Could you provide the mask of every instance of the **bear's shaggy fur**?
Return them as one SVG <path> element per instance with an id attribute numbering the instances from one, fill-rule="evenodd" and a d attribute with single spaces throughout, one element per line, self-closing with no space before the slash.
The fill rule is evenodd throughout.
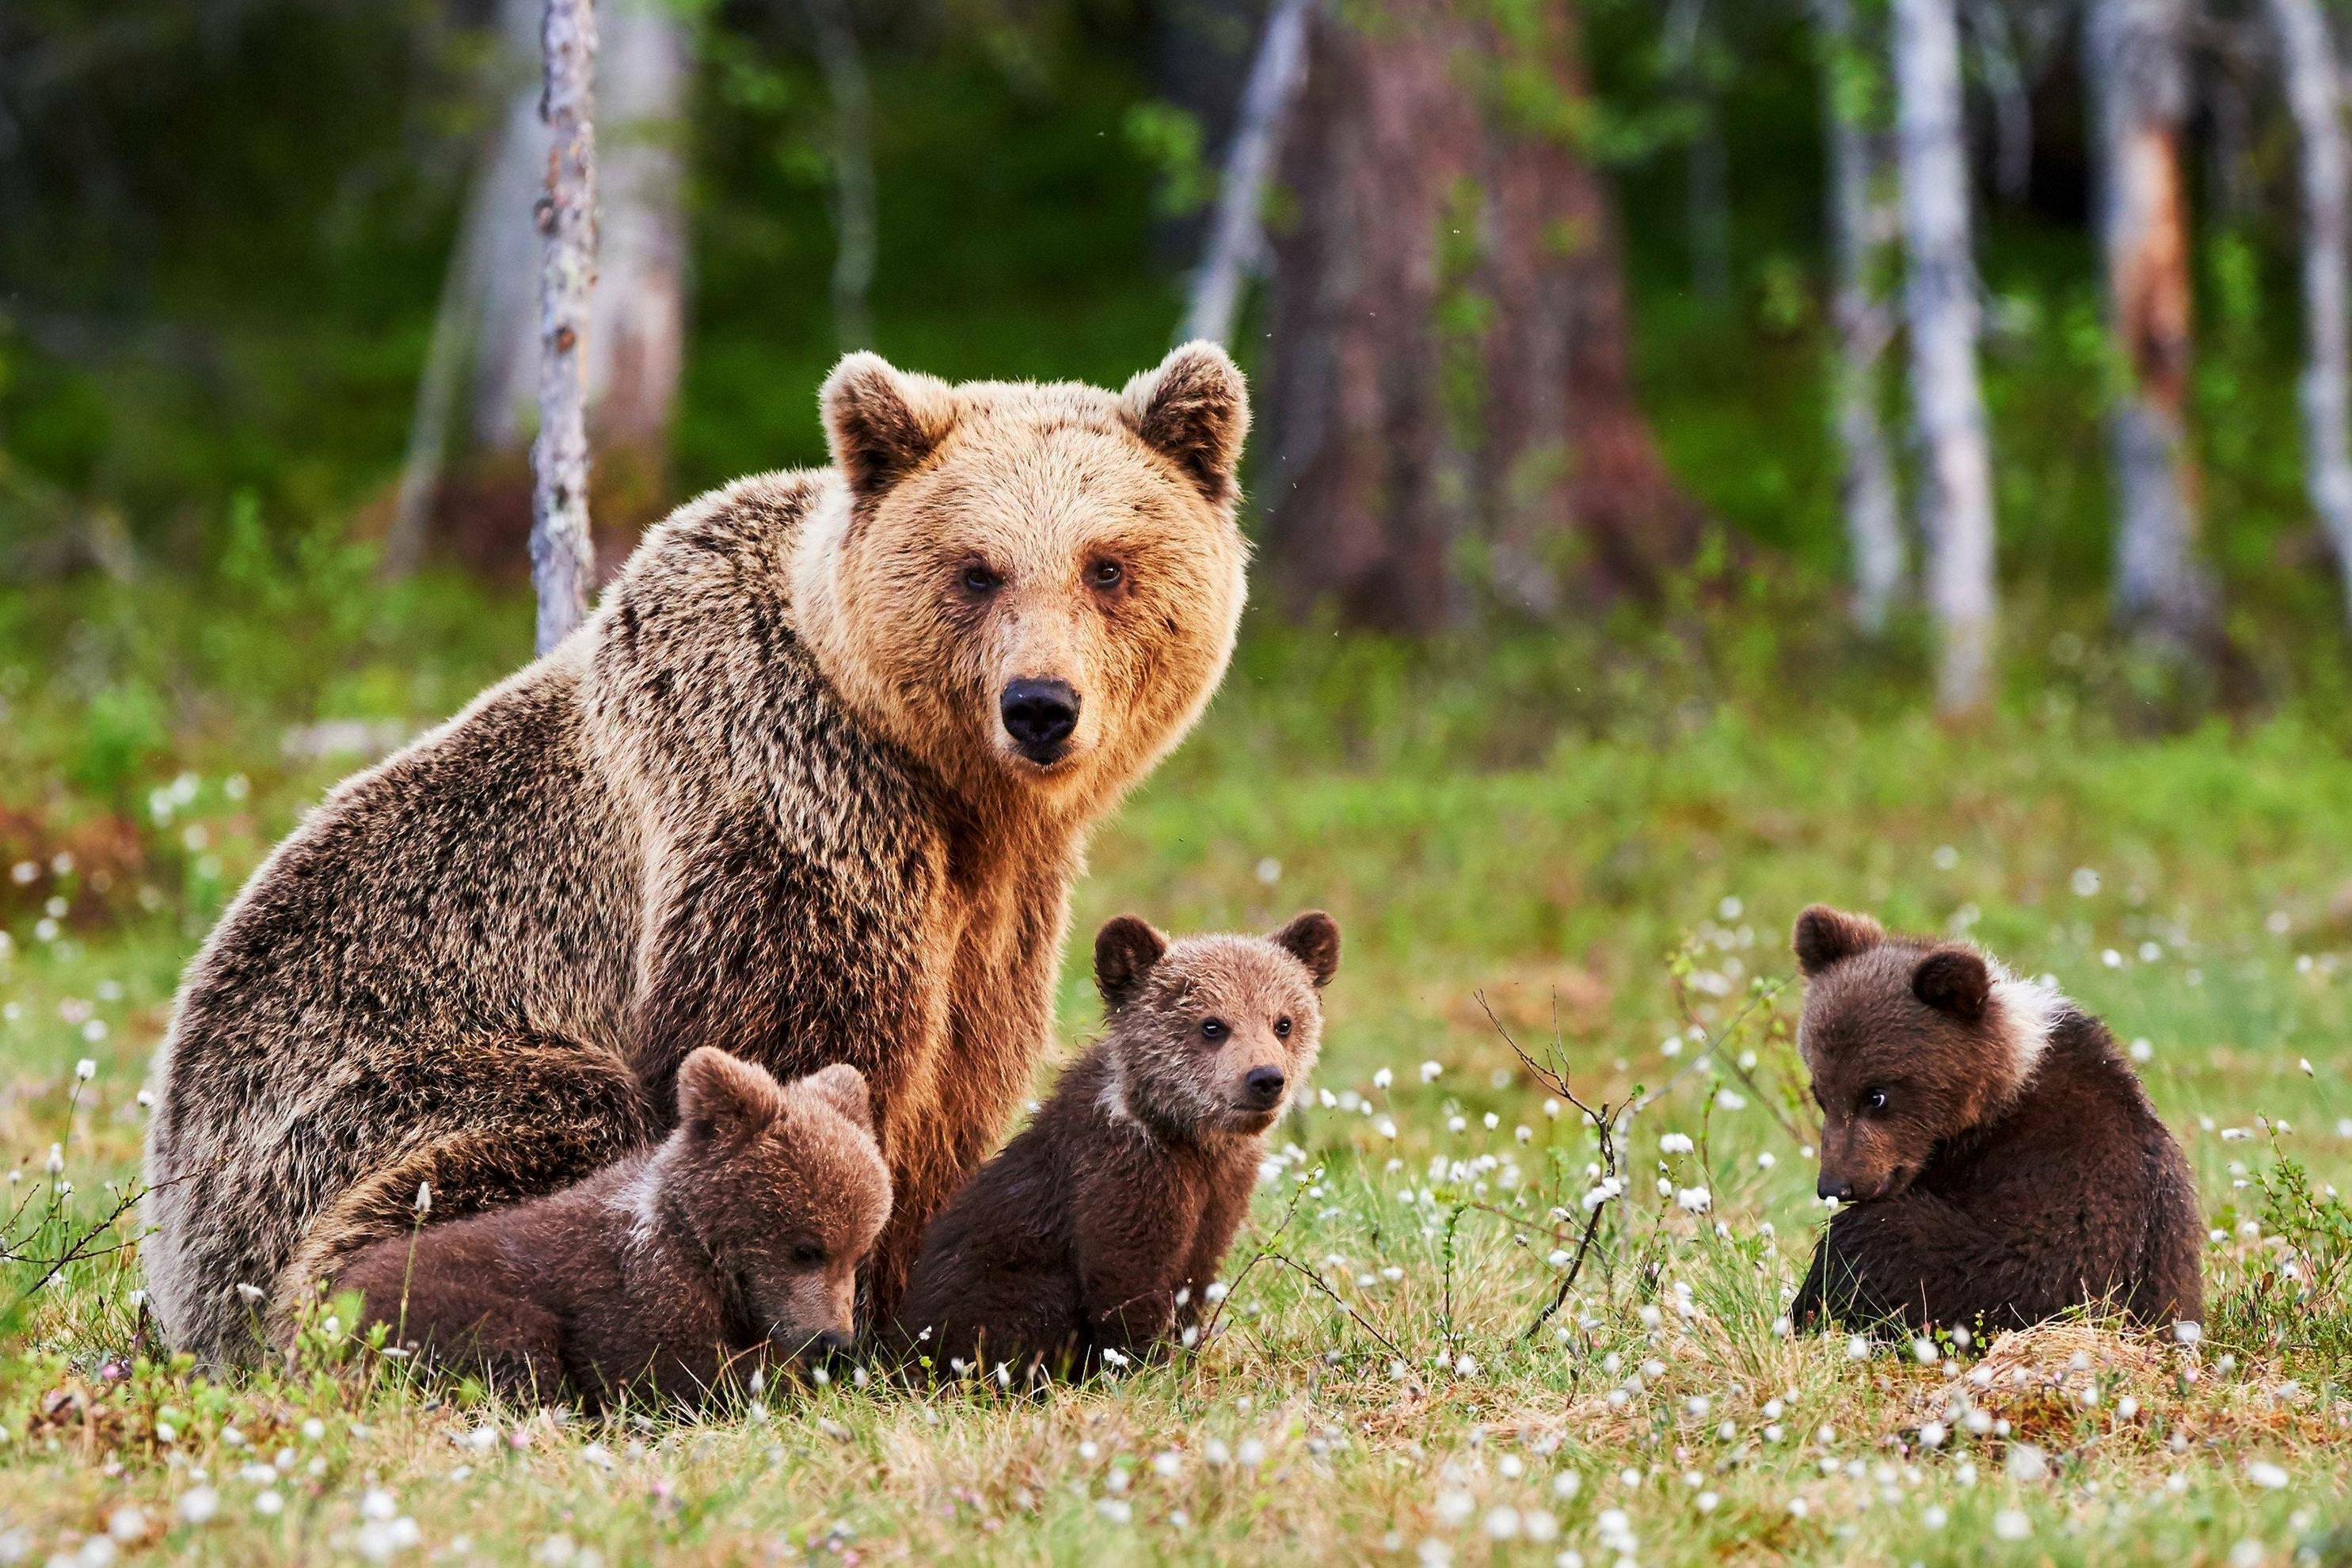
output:
<path id="1" fill-rule="evenodd" d="M 1791 1313 L 1801 1325 L 1824 1317 L 1851 1325 L 2019 1327 L 2089 1304 L 2156 1326 L 2201 1318 L 2198 1201 L 2187 1163 L 2105 1026 L 2047 987 L 2015 978 L 1970 945 L 1888 935 L 1874 920 L 1813 905 L 1798 919 L 1793 944 L 1808 985 L 1799 1040 L 1822 1113 L 1820 1194 L 1843 1200 L 1821 1239 Z"/>
<path id="2" fill-rule="evenodd" d="M 680 1124 L 659 1147 L 614 1163 L 567 1190 L 373 1244 L 350 1259 L 338 1283 L 362 1295 L 362 1322 L 392 1324 L 399 1341 L 443 1369 L 478 1375 L 505 1394 L 610 1407 L 632 1391 L 688 1404 L 775 1363 L 845 1347 L 852 1336 L 856 1274 L 879 1236 L 890 1207 L 889 1177 L 872 1133 L 866 1086 L 856 1068 L 837 1064 L 782 1088 L 764 1069 L 706 1047 L 688 1055 L 677 1079 Z"/>
<path id="3" fill-rule="evenodd" d="M 788 1079 L 841 1058 L 866 1074 L 897 1206 L 865 1281 L 870 1310 L 894 1305 L 922 1226 L 999 1137 L 1046 1041 L 1068 896 L 1089 826 L 1188 730 L 1223 675 L 1243 604 L 1246 547 L 1232 516 L 1246 394 L 1223 351 L 1194 343 L 1114 394 L 1074 384 L 944 384 L 852 354 L 823 393 L 835 468 L 750 478 L 689 504 L 650 531 L 583 630 L 434 732 L 336 789 L 254 877 L 190 968 L 155 1074 L 159 1102 L 149 1132 L 149 1299 L 171 1343 L 214 1361 L 254 1353 L 240 1284 L 268 1293 L 273 1328 L 358 1247 L 406 1231 L 418 1183 L 433 1184 L 436 1221 L 566 1186 L 667 1126 L 677 1065 L 695 1046 L 716 1045 Z"/>
<path id="4" fill-rule="evenodd" d="M 1065 1072 L 1033 1122 L 966 1184 L 926 1232 L 897 1329 L 899 1347 L 942 1370 L 1007 1363 L 1014 1374 L 1088 1371 L 1108 1352 L 1140 1358 L 1194 1321 L 1257 1182 L 1265 1133 L 1304 1084 L 1320 1045 L 1319 990 L 1337 970 L 1339 933 L 1328 914 L 1302 913 L 1269 938 L 1200 936 L 1173 943 L 1134 916 L 1109 921 L 1096 940 L 1096 978 L 1108 1009 L 1107 1033 Z"/>

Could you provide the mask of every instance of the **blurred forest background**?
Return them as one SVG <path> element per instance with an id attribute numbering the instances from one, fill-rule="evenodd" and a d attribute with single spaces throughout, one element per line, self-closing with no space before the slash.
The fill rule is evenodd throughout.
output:
<path id="1" fill-rule="evenodd" d="M 676 500 L 743 471 L 822 459 L 813 388 L 845 347 L 943 375 L 1124 378 L 1192 319 L 1231 339 L 1258 389 L 1252 477 L 1267 607 L 1425 639 L 1510 624 L 1580 625 L 1770 595 L 1759 630 L 1853 619 L 1835 657 L 1938 682 L 1948 710 L 1983 701 L 2001 598 L 2025 618 L 2002 646 L 2029 669 L 2114 657 L 2126 697 L 2167 719 L 2330 689 L 2345 600 L 2325 520 L 2352 551 L 2343 387 L 2345 181 L 2334 15 L 2316 0 L 1392 0 L 1381 5 L 1250 0 L 605 0 L 599 77 L 603 269 L 588 344 L 603 563 Z M 537 0 L 17 0 L 0 25 L 0 582 L 205 580 L 268 559 L 313 588 L 339 552 L 352 580 L 455 571 L 497 592 L 525 570 L 537 272 L 530 211 L 541 172 Z M 1239 123 L 1265 138 L 1266 175 L 1217 221 Z M 1288 90 L 1243 105 L 1253 70 Z M 1297 68 L 1260 58 L 1290 28 Z"/>

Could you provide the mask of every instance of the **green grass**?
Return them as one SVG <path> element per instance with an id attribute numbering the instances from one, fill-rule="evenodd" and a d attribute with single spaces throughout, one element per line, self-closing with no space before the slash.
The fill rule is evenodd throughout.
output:
<path id="1" fill-rule="evenodd" d="M 520 655 L 522 612 L 443 582 L 373 605 L 331 550 L 297 571 L 260 554 L 209 583 L 18 598 L 0 616 L 0 1155 L 8 1163 L 12 1300 L 79 1237 L 101 1249 L 21 1303 L 0 1359 L 0 1554 L 42 1559 L 120 1523 L 124 1551 L 244 1563 L 394 1555 L 401 1561 L 617 1562 L 1360 1560 L 1612 1563 L 1622 1528 L 1637 1561 L 2272 1562 L 2346 1552 L 2347 1218 L 2326 1186 L 2350 1177 L 2352 762 L 2326 642 L 2261 712 L 2184 721 L 2086 624 L 2021 611 L 2009 701 L 1978 729 L 1943 730 L 1916 708 L 1916 650 L 1883 662 L 1845 645 L 1822 605 L 1766 602 L 1596 632 L 1420 652 L 1259 625 L 1202 730 L 1097 839 L 1077 929 L 1129 908 L 1175 929 L 1270 926 L 1304 904 L 1329 906 L 1349 935 L 1316 1102 L 1277 1133 L 1282 1153 L 1234 1254 L 1218 1334 L 1168 1365 L 1031 1400 L 966 1388 L 919 1394 L 836 1382 L 695 1417 L 560 1421 L 420 1384 L 346 1334 L 255 1375 L 206 1382 L 139 1340 L 131 1225 L 100 1226 L 137 1171 L 140 1080 L 181 965 L 258 857 L 354 758 L 297 755 L 320 719 L 429 722 Z M 2147 1080 L 2198 1170 L 2210 1225 L 2210 1333 L 2199 1352 L 2074 1323 L 1943 1362 L 1774 1331 L 1814 1226 L 1784 934 L 1813 898 L 1873 908 L 1901 925 L 1970 931 L 2148 1043 Z M 1627 1180 L 1563 1311 L 1529 1337 L 1580 1220 L 1594 1140 L 1506 1044 L 1488 1012 L 1593 1104 L 1651 1092 L 1623 1135 Z M 1083 974 L 1064 976 L 1064 1039 L 1091 1026 Z M 1659 1194 L 1659 1177 L 1712 1194 L 1704 1217 Z M 1953 1391 L 2005 1427 L 1973 1433 L 1948 1414 Z"/>

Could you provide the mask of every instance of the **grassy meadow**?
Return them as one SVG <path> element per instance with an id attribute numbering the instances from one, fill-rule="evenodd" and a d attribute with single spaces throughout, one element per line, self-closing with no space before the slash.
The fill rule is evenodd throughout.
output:
<path id="1" fill-rule="evenodd" d="M 590 1421 L 432 1386 L 330 1324 L 265 1372 L 212 1382 L 174 1363 L 141 1331 L 135 1217 L 142 1075 L 181 966 L 258 858 L 339 775 L 454 707 L 522 656 L 526 606 L 446 581 L 379 594 L 362 557 L 326 542 L 281 560 L 253 537 L 206 579 L 0 597 L 0 1159 L 6 1163 L 6 1339 L 0 1342 L 0 1561 L 602 1563 L 1371 1561 L 1427 1563 L 2352 1562 L 2352 1219 L 2329 1186 L 2352 1175 L 2352 756 L 2336 646 L 2281 656 L 2260 703 L 2201 719 L 2086 622 L 2029 604 L 2011 622 L 2012 691 L 1981 727 L 1952 731 L 1924 716 L 1916 650 L 1864 658 L 1820 597 L 1738 599 L 1586 633 L 1419 650 L 1259 623 L 1202 728 L 1096 840 L 1076 928 L 1132 909 L 1173 930 L 1270 926 L 1306 904 L 1330 907 L 1348 935 L 1316 1098 L 1283 1127 L 1208 1337 L 1168 1363 L 1034 1398 L 990 1388 L 772 1387 L 723 1411 Z M 1819 1222 L 1785 933 L 1813 898 L 1977 939 L 2109 1018 L 2191 1156 L 2209 1219 L 2207 1333 L 2196 1347 L 2073 1322 L 1970 1347 L 1790 1336 L 1780 1319 Z M 1602 1152 L 1557 1080 L 1610 1117 L 1619 1180 L 1566 1294 Z M 1064 974 L 1065 1044 L 1093 1026 L 1085 973 Z"/>

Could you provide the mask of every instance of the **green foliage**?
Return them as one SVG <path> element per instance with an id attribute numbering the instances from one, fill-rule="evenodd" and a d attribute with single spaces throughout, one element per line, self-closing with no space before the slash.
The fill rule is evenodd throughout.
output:
<path id="1" fill-rule="evenodd" d="M 1160 182 L 1154 198 L 1154 208 L 1164 216 L 1182 217 L 1202 210 L 1216 197 L 1218 179 L 1203 155 L 1203 132 L 1197 116 L 1177 106 L 1162 102 L 1142 102 L 1129 109 L 1123 127 L 1129 144 L 1144 161 L 1158 171 Z"/>

